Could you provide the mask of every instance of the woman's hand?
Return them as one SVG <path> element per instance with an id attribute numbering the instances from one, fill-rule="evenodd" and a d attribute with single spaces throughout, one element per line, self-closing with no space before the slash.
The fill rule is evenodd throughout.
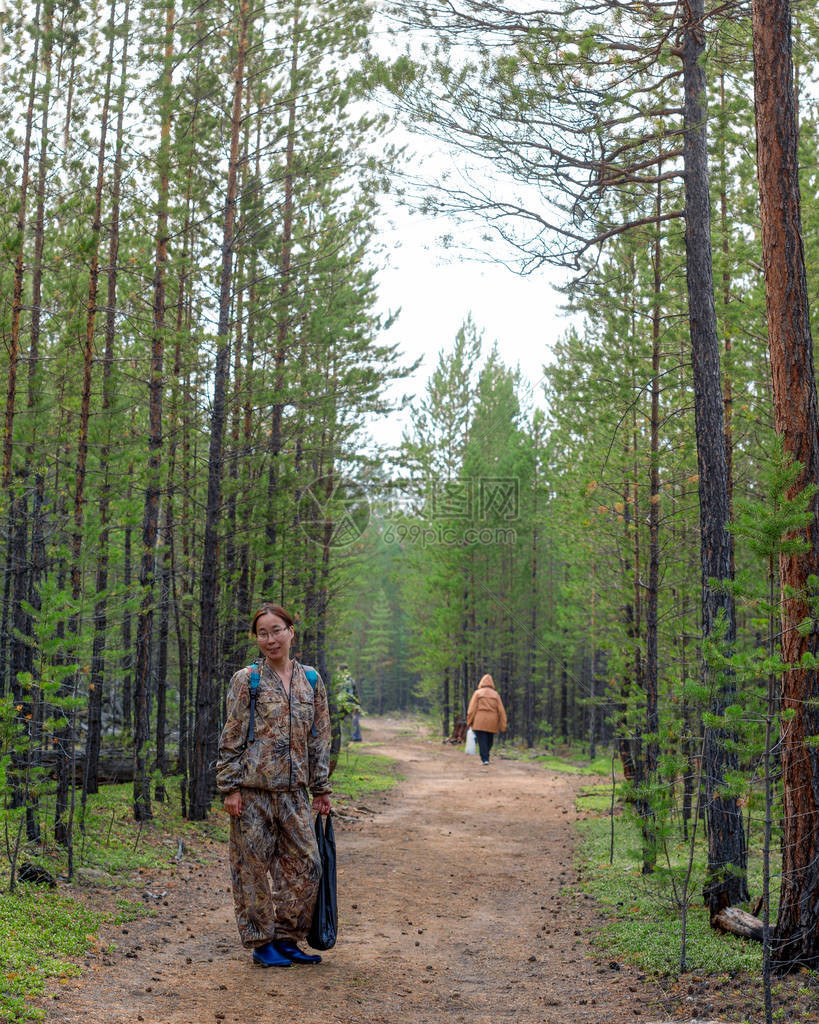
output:
<path id="1" fill-rule="evenodd" d="M 242 798 L 240 790 L 236 790 L 228 795 L 225 799 L 223 805 L 225 811 L 231 816 L 240 817 L 242 812 Z"/>
<path id="2" fill-rule="evenodd" d="M 328 815 L 331 810 L 331 802 L 330 797 L 328 794 L 313 796 L 312 807 L 313 811 L 321 813 L 323 815 Z"/>

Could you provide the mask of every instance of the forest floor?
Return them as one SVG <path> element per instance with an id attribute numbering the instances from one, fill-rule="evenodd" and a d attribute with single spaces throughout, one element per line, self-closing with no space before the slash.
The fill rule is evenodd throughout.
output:
<path id="1" fill-rule="evenodd" d="M 286 1024 L 503 1024 L 601 1024 L 693 1020 L 714 1016 L 708 994 L 674 995 L 629 966 L 612 962 L 591 945 L 602 922 L 593 900 L 582 892 L 573 860 L 576 791 L 588 780 L 495 755 L 487 768 L 458 748 L 432 743 L 415 723 L 384 718 L 365 723 L 365 750 L 395 758 L 403 780 L 391 791 L 339 806 L 334 818 L 338 856 L 339 940 L 320 966 L 260 969 L 238 942 L 230 891 L 226 844 L 215 842 L 169 868 L 141 874 L 116 896 L 142 900 L 157 912 L 122 925 L 104 925 L 96 949 L 85 958 L 83 976 L 54 982 L 40 1004 L 53 1024 L 191 1024 L 280 1020 Z M 85 898 L 113 906 L 114 896 L 99 888 Z"/>

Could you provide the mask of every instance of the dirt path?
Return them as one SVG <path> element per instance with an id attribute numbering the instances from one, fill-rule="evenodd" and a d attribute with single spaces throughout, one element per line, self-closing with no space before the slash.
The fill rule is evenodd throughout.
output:
<path id="1" fill-rule="evenodd" d="M 488 769 L 456 748 L 434 747 L 406 733 L 407 723 L 382 718 L 364 736 L 398 761 L 405 781 L 383 797 L 367 799 L 358 816 L 335 821 L 339 861 L 339 942 L 318 968 L 259 969 L 238 943 L 229 888 L 226 849 L 215 848 L 211 864 L 183 864 L 173 876 L 145 878 L 145 888 L 158 895 L 158 916 L 104 930 L 102 950 L 113 941 L 117 950 L 89 957 L 83 978 L 60 985 L 45 1004 L 49 1021 L 91 1024 L 199 1024 L 212 1021 L 344 1024 L 500 1024 L 505 1021 L 544 1024 L 612 1024 L 665 1019 L 660 993 L 633 971 L 597 958 L 590 952 L 588 936 L 599 924 L 593 904 L 580 893 L 572 864 L 574 795 L 582 780 L 494 756 Z"/>

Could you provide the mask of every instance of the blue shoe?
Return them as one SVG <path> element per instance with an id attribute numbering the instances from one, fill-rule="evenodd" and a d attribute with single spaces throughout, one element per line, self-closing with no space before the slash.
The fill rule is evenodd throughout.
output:
<path id="1" fill-rule="evenodd" d="M 288 958 L 292 963 L 313 965 L 321 962 L 321 955 L 307 954 L 301 951 L 295 943 L 288 940 L 274 940 L 272 944 L 277 952 L 284 957 Z"/>
<path id="2" fill-rule="evenodd" d="M 278 951 L 275 943 L 271 941 L 253 950 L 253 961 L 263 967 L 289 967 L 292 963 L 291 959 Z"/>

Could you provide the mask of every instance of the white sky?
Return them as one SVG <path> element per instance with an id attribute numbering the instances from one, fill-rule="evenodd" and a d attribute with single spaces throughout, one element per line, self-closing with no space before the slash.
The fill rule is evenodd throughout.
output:
<path id="1" fill-rule="evenodd" d="M 497 341 L 501 356 L 507 365 L 518 365 L 532 387 L 533 400 L 540 405 L 544 401 L 539 384 L 544 363 L 550 362 L 552 345 L 570 324 L 560 311 L 562 297 L 553 290 L 550 282 L 560 283 L 559 271 L 548 268 L 522 278 L 502 265 L 477 261 L 471 253 L 460 254 L 455 246 L 446 249 L 437 241 L 445 228 L 440 221 L 393 206 L 383 218 L 382 238 L 386 246 L 385 265 L 378 275 L 379 311 L 383 313 L 402 307 L 401 315 L 384 338 L 392 343 L 398 342 L 408 361 L 423 355 L 423 362 L 415 376 L 399 383 L 393 393 L 422 393 L 441 349 L 451 349 L 456 333 L 470 312 L 478 329 L 484 331 L 484 353 Z M 397 417 L 380 421 L 375 431 L 380 442 L 398 444 L 405 421 Z M 459 229 L 445 226 L 454 233 Z"/>
<path id="2" fill-rule="evenodd" d="M 422 393 L 441 350 L 451 348 L 457 332 L 469 314 L 483 336 L 485 353 L 496 340 L 502 358 L 508 366 L 518 365 L 530 385 L 533 403 L 544 404 L 540 384 L 544 363 L 550 362 L 552 345 L 570 324 L 560 311 L 562 297 L 553 291 L 550 282 L 562 283 L 564 272 L 548 267 L 525 277 L 515 274 L 500 263 L 476 260 L 474 250 L 459 252 L 454 244 L 445 249 L 438 240 L 445 233 L 464 238 L 464 227 L 409 210 L 387 196 L 383 197 L 380 235 L 385 247 L 384 265 L 377 278 L 379 296 L 378 311 L 384 314 L 401 307 L 400 317 L 383 339 L 398 344 L 409 362 L 421 355 L 424 359 L 415 375 L 394 387 L 392 394 Z M 449 149 L 430 135 L 409 133 L 403 126 L 392 124 L 388 141 L 405 148 L 402 172 L 416 187 L 424 180 L 432 181 L 456 170 L 464 156 L 454 147 Z M 377 21 L 373 36 L 378 52 L 393 57 L 409 42 L 417 46 L 421 37 L 393 36 L 386 25 Z M 380 418 L 372 431 L 380 443 L 399 444 L 406 417 Z M 474 239 L 480 236 L 481 226 L 477 221 L 472 232 L 466 231 Z"/>

